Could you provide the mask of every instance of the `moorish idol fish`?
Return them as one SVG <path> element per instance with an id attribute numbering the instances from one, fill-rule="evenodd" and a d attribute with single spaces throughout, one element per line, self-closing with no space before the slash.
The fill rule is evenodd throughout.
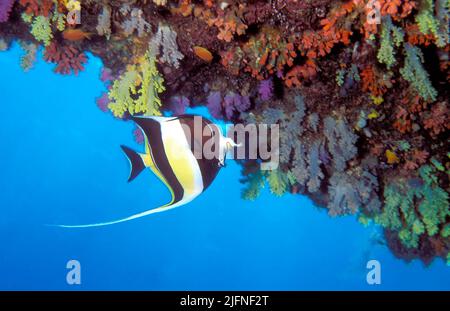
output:
<path id="1" fill-rule="evenodd" d="M 129 216 L 125 218 L 108 222 L 80 225 L 59 225 L 59 227 L 76 228 L 94 227 L 110 225 L 128 221 L 152 214 L 169 210 L 189 203 L 207 189 L 211 184 L 224 164 L 226 153 L 233 147 L 239 146 L 232 139 L 223 136 L 220 128 L 205 118 L 191 115 L 185 115 L 176 117 L 132 116 L 131 118 L 144 133 L 145 153 L 138 153 L 125 146 L 121 146 L 131 165 L 131 169 L 128 181 L 135 179 L 145 168 L 149 168 L 169 189 L 172 197 L 170 202 L 162 206 Z M 216 156 L 212 157 L 203 155 L 203 147 L 209 143 Z"/>

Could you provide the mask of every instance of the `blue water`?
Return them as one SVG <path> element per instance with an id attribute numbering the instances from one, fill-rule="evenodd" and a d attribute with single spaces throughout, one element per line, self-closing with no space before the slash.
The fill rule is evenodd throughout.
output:
<path id="1" fill-rule="evenodd" d="M 133 140 L 131 123 L 117 120 L 97 108 L 95 101 L 105 87 L 98 78 L 103 63 L 91 55 L 86 70 L 77 77 L 56 75 L 52 71 L 53 66 L 40 59 L 33 70 L 25 74 L 19 65 L 20 48 L 15 44 L 9 51 L 0 53 L 0 142 L 0 289 L 10 290 L 311 290 L 450 289 L 450 270 L 442 260 L 435 260 L 429 268 L 417 261 L 408 264 L 394 257 L 385 246 L 372 243 L 370 238 L 378 231 L 374 226 L 364 227 L 353 217 L 330 218 L 325 210 L 314 207 L 309 199 L 296 195 L 286 195 L 280 198 L 272 196 L 266 188 L 255 202 L 240 200 L 240 167 L 230 159 L 209 189 L 191 204 L 168 212 L 113 226 L 84 229 L 65 229 L 45 226 L 45 224 L 82 224 L 116 219 L 166 203 L 169 199 L 169 193 L 163 184 L 148 171 L 131 183 L 126 182 L 129 172 L 129 164 L 119 148 L 120 143 L 142 150 Z M 366 281 L 366 262 L 376 258 L 381 264 L 381 285 L 368 285 Z M 81 285 L 68 285 L 66 281 L 66 263 L 73 259 L 81 263 Z"/>

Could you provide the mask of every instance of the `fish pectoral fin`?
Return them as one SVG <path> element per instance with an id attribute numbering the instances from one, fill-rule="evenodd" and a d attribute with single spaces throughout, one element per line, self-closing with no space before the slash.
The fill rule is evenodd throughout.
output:
<path id="1" fill-rule="evenodd" d="M 122 145 L 121 147 L 124 152 L 126 155 L 130 163 L 131 167 L 130 174 L 128 180 L 128 182 L 130 182 L 134 179 L 143 171 L 146 166 L 145 159 L 145 154 L 144 156 L 139 154 L 130 148 L 127 147 Z"/>

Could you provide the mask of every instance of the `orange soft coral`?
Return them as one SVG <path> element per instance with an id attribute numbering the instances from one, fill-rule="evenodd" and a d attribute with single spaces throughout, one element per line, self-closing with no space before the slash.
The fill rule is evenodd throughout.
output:
<path id="1" fill-rule="evenodd" d="M 371 93 L 374 97 L 379 97 L 383 95 L 387 90 L 387 82 L 378 72 L 374 66 L 368 66 L 362 70 L 361 75 L 360 73 L 362 83 L 362 87 L 363 91 Z"/>
<path id="2" fill-rule="evenodd" d="M 408 42 L 413 45 L 421 45 L 428 46 L 433 43 L 435 39 L 433 35 L 431 34 L 423 34 L 419 29 L 418 25 L 416 24 L 412 24 L 408 23 L 405 28 L 406 32 L 407 42 Z"/>
<path id="3" fill-rule="evenodd" d="M 267 78 L 268 75 L 283 71 L 285 66 L 292 67 L 294 63 L 294 60 L 297 55 L 294 43 L 295 38 L 284 39 L 279 31 L 271 27 L 266 26 L 258 35 L 250 38 L 250 40 L 241 47 L 235 47 L 227 51 L 221 53 L 222 58 L 221 62 L 231 73 L 238 74 L 241 68 L 248 72 L 254 77 L 260 80 Z"/>
<path id="4" fill-rule="evenodd" d="M 416 2 L 409 0 L 378 0 L 380 4 L 381 12 L 381 16 L 390 15 L 395 20 L 400 20 L 406 18 L 412 11 L 416 6 Z"/>
<path id="5" fill-rule="evenodd" d="M 226 42 L 231 42 L 235 35 L 241 35 L 245 33 L 247 26 L 244 21 L 243 15 L 245 7 L 244 4 L 232 5 L 224 10 L 214 10 L 214 5 L 213 1 L 204 1 L 204 6 L 192 4 L 190 0 L 182 0 L 178 7 L 170 9 L 172 13 L 181 15 L 186 17 L 192 14 L 197 18 L 207 23 L 209 27 L 215 26 L 218 30 L 217 38 Z"/>
<path id="6" fill-rule="evenodd" d="M 307 59 L 304 65 L 296 66 L 291 69 L 286 75 L 284 79 L 285 83 L 287 87 L 297 87 L 301 85 L 302 81 L 309 79 L 315 76 L 317 72 L 317 66 L 315 62 L 311 59 Z"/>

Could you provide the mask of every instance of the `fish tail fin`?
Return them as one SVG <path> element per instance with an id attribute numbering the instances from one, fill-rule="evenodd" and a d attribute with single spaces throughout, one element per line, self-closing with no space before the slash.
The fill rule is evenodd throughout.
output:
<path id="1" fill-rule="evenodd" d="M 128 180 L 128 182 L 130 182 L 136 178 L 143 170 L 146 167 L 144 161 L 143 157 L 132 149 L 122 145 L 121 147 L 124 152 L 126 155 L 130 163 L 131 167 L 130 174 Z"/>
<path id="2" fill-rule="evenodd" d="M 142 217 L 153 214 L 163 212 L 181 205 L 183 204 L 177 204 L 178 202 L 177 203 L 164 205 L 157 208 L 156 208 L 124 218 L 112 221 L 105 222 L 99 223 L 88 224 L 76 225 L 47 225 L 52 227 L 69 228 L 82 228 L 99 227 L 112 225 L 125 222 Z"/>

